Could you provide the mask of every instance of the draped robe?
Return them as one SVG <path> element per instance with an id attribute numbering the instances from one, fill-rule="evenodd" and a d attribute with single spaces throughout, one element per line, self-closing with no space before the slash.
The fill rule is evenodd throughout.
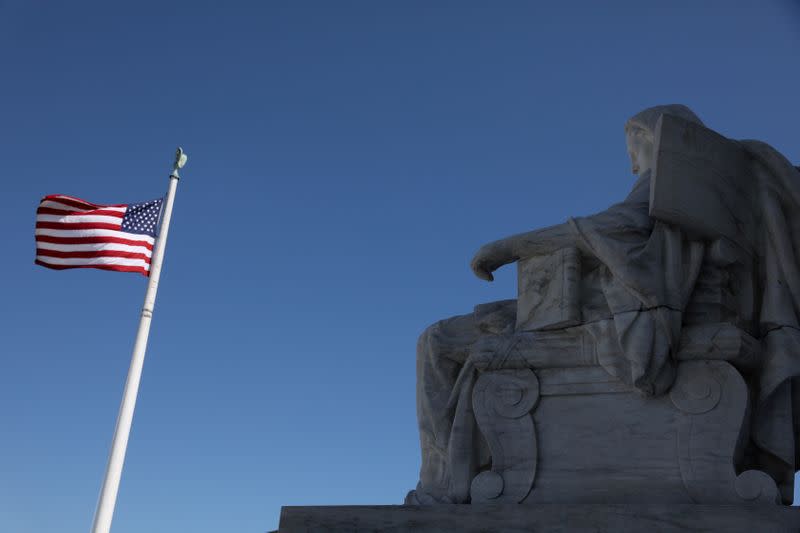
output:
<path id="1" fill-rule="evenodd" d="M 600 283 L 613 319 L 599 336 L 596 324 L 592 324 L 599 362 L 607 371 L 646 395 L 659 395 L 669 388 L 676 374 L 671 354 L 677 346 L 683 312 L 701 265 L 704 247 L 702 243 L 688 240 L 681 230 L 649 217 L 650 172 L 640 177 L 625 200 L 596 215 L 571 219 L 563 225 L 570 243 L 595 257 L 604 265 Z M 407 503 L 466 502 L 469 498 L 469 483 L 488 459 L 486 446 L 476 427 L 471 398 L 477 370 L 470 360 L 470 347 L 481 336 L 504 329 L 515 322 L 515 300 L 478 306 L 475 313 L 451 318 L 434 324 L 420 337 L 417 353 L 417 408 L 423 462 L 418 487 L 407 496 Z M 561 341 L 557 332 L 548 332 L 546 341 L 534 332 L 513 345 L 519 350 L 564 349 L 576 328 L 571 328 Z M 523 353 L 517 363 L 525 364 Z"/>

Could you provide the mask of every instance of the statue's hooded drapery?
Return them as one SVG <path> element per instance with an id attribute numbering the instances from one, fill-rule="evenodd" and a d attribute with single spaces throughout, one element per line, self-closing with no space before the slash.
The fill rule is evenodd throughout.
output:
<path id="1" fill-rule="evenodd" d="M 800 265 L 797 260 L 800 249 L 800 172 L 772 147 L 759 141 L 741 141 L 761 171 L 756 173 L 757 185 L 757 210 L 760 220 L 758 237 L 759 263 L 763 286 L 759 309 L 759 333 L 762 349 L 753 427 L 753 437 L 757 446 L 781 461 L 781 466 L 762 465 L 775 477 L 786 476 L 782 483 L 791 485 L 795 470 L 800 464 L 800 359 Z"/>
<path id="2" fill-rule="evenodd" d="M 579 240 L 607 269 L 602 281 L 602 288 L 614 320 L 617 339 L 601 341 L 598 351 L 599 361 L 609 372 L 646 395 L 658 395 L 670 388 L 675 376 L 675 364 L 671 356 L 677 348 L 684 310 L 691 294 L 703 259 L 704 246 L 702 242 L 690 240 L 680 228 L 649 217 L 651 170 L 641 175 L 627 200 L 597 215 L 570 219 Z M 645 109 L 626 122 L 626 131 L 640 129 L 653 140 L 657 123 L 662 114 L 672 114 L 702 125 L 700 119 L 683 105 L 667 105 Z M 611 341 L 607 350 L 601 346 Z M 604 352 L 612 355 L 604 358 Z"/>
<path id="3" fill-rule="evenodd" d="M 752 208 L 759 223 L 756 246 L 760 294 L 757 330 L 761 343 L 760 365 L 755 381 L 755 409 L 752 427 L 753 441 L 759 449 L 780 460 L 782 466 L 770 461 L 757 465 L 772 474 L 779 483 L 791 485 L 795 469 L 800 465 L 800 262 L 800 172 L 775 149 L 760 141 L 738 141 L 754 160 L 754 191 Z M 613 314 L 624 365 L 619 360 L 600 362 L 611 372 L 646 393 L 661 393 L 671 384 L 673 363 L 669 355 L 676 346 L 680 330 L 681 316 L 692 290 L 702 256 L 702 244 L 686 240 L 680 228 L 656 220 L 652 222 L 652 231 L 647 238 L 635 239 L 628 231 L 633 227 L 646 227 L 643 220 L 626 225 L 626 233 L 617 233 L 612 220 L 605 221 L 596 215 L 589 218 L 576 218 L 571 221 L 581 240 L 608 269 L 611 275 L 604 282 L 604 291 Z M 662 114 L 671 114 L 702 125 L 700 119 L 684 105 L 667 105 L 646 109 L 629 120 L 625 128 L 638 128 L 653 133 Z M 643 212 L 623 203 L 612 207 L 605 213 L 620 220 L 644 217 Z M 629 313 L 628 309 L 640 302 L 645 312 Z"/>

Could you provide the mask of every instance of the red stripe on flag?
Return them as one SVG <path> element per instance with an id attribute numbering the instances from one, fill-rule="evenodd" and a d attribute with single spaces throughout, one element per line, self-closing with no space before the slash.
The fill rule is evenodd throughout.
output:
<path id="1" fill-rule="evenodd" d="M 83 258 L 106 257 L 115 257 L 133 259 L 140 259 L 150 263 L 150 257 L 145 254 L 134 252 L 112 250 L 80 251 L 61 251 L 37 248 L 36 253 L 39 256 L 43 256 L 65 258 Z"/>
<path id="2" fill-rule="evenodd" d="M 103 223 L 76 223 L 54 222 L 37 222 L 35 227 L 41 229 L 75 230 L 92 229 L 103 229 L 121 231 L 121 224 Z"/>
<path id="3" fill-rule="evenodd" d="M 106 243 L 113 243 L 130 245 L 135 246 L 143 246 L 152 251 L 153 245 L 148 242 L 141 240 L 126 239 L 117 237 L 105 237 L 101 236 L 81 237 L 60 237 L 41 235 L 37 235 L 36 242 L 46 242 L 56 244 L 83 244 Z"/>
<path id="4" fill-rule="evenodd" d="M 50 200 L 69 205 L 81 210 L 92 209 L 96 209 L 100 207 L 109 207 L 107 206 L 103 206 L 91 203 L 81 199 L 64 195 L 48 195 L 43 198 L 42 201 Z"/>
<path id="5" fill-rule="evenodd" d="M 48 195 L 42 198 L 42 201 L 50 200 L 62 203 L 73 205 L 80 209 L 89 209 L 107 207 L 125 207 L 129 204 L 95 204 L 79 198 L 67 195 L 56 194 L 54 195 Z"/>
<path id="6" fill-rule="evenodd" d="M 73 216 L 96 216 L 110 216 L 120 218 L 124 218 L 124 212 L 104 209 L 99 209 L 88 211 L 71 211 L 46 207 L 39 207 L 36 212 L 38 214 L 54 215 Z"/>
<path id="7" fill-rule="evenodd" d="M 137 266 L 117 265 L 54 265 L 38 260 L 35 260 L 35 264 L 48 268 L 57 270 L 61 270 L 77 268 L 90 268 L 114 271 L 131 272 L 135 272 L 143 274 L 145 277 L 149 277 L 149 270 Z"/>

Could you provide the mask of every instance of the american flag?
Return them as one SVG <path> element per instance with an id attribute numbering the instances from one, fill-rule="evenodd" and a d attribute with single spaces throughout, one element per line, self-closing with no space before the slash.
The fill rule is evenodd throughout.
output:
<path id="1" fill-rule="evenodd" d="M 35 235 L 36 243 L 36 264 L 53 269 L 84 268 L 96 268 L 115 271 L 138 272 L 148 277 L 163 198 L 135 204 L 101 205 L 65 195 L 49 195 L 42 199 L 37 210 Z"/>

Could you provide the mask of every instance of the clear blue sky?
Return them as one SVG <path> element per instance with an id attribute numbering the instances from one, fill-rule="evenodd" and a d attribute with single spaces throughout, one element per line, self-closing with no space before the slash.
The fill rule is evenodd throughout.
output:
<path id="1" fill-rule="evenodd" d="M 713 128 L 732 138 L 761 138 L 800 164 L 800 4 L 788 1 L 694 2 L 561 2 L 553 9 L 541 2 L 59 2 L 0 0 L 0 184 L 3 196 L 3 301 L 0 317 L 0 532 L 88 532 L 104 468 L 145 286 L 140 275 L 84 270 L 57 272 L 34 266 L 33 221 L 36 204 L 43 194 L 64 193 L 108 203 L 143 201 L 163 195 L 175 145 L 181 144 L 191 157 L 180 184 L 141 391 L 114 523 L 114 533 L 261 531 L 276 528 L 280 505 L 399 503 L 415 483 L 419 464 L 414 395 L 415 339 L 428 323 L 470 310 L 476 303 L 515 296 L 514 270 L 505 267 L 493 285 L 477 280 L 467 268 L 472 254 L 483 242 L 602 209 L 625 196 L 632 182 L 621 129 L 626 118 L 648 105 L 678 102 L 688 104 Z"/>

